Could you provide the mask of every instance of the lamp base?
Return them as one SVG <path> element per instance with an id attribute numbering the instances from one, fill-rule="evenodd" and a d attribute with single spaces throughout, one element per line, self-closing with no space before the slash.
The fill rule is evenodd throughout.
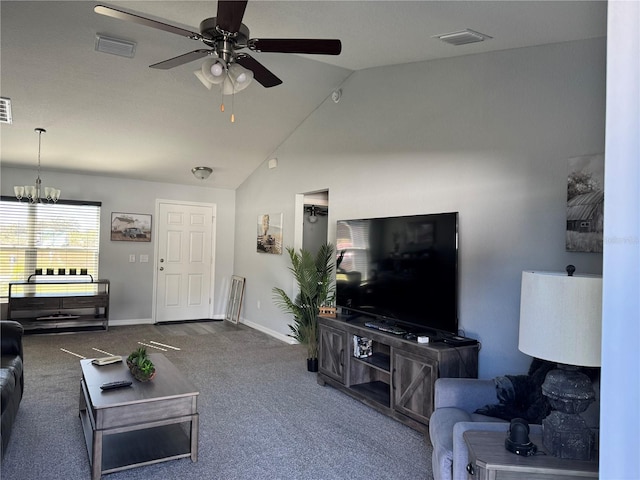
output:
<path id="1" fill-rule="evenodd" d="M 543 428 L 543 444 L 553 456 L 566 459 L 583 460 L 591 460 L 595 458 L 595 434 L 587 425 L 583 418 L 577 414 L 573 414 L 556 411 L 552 411 L 542 422 Z"/>
<path id="2" fill-rule="evenodd" d="M 595 458 L 595 435 L 586 422 L 579 414 L 585 411 L 595 398 L 595 394 L 591 381 L 588 376 L 578 371 L 576 367 L 564 365 L 558 365 L 558 369 L 552 370 L 548 373 L 542 386 L 542 392 L 548 399 L 553 410 L 543 421 L 543 444 L 553 456 L 566 459 L 583 460 L 590 460 Z"/>

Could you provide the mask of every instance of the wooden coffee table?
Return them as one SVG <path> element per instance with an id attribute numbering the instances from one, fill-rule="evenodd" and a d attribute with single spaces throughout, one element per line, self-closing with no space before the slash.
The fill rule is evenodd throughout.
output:
<path id="1" fill-rule="evenodd" d="M 199 392 L 164 355 L 158 353 L 149 355 L 156 367 L 156 376 L 151 382 L 139 382 L 134 380 L 124 361 L 104 366 L 94 366 L 89 359 L 81 360 L 82 374 L 79 409 L 91 466 L 91 480 L 99 480 L 101 475 L 140 466 L 176 459 L 190 457 L 193 462 L 197 462 L 198 448 L 198 426 L 197 399 Z M 102 384 L 118 380 L 132 380 L 133 386 L 104 391 L 99 388 Z"/>

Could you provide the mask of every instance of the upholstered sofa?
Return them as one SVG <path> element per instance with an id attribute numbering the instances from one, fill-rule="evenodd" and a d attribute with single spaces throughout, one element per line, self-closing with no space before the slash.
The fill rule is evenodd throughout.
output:
<path id="1" fill-rule="evenodd" d="M 20 323 L 12 321 L 0 321 L 0 329 L 1 355 L 0 374 L 1 402 L 1 458 L 3 458 L 8 445 L 15 418 L 17 414 L 24 390 L 23 351 L 22 339 L 23 335 L 23 328 Z"/>
<path id="2" fill-rule="evenodd" d="M 434 480 L 467 480 L 468 450 L 462 434 L 468 430 L 498 431 L 508 433 L 509 421 L 475 412 L 486 406 L 498 405 L 499 401 L 495 379 L 440 378 L 435 382 L 434 401 L 434 412 L 430 418 L 429 433 L 433 448 L 432 465 Z M 582 415 L 588 426 L 596 430 L 599 424 L 599 381 L 595 378 L 594 385 L 596 400 Z M 530 433 L 541 433 L 543 427 L 539 424 L 530 424 Z"/>

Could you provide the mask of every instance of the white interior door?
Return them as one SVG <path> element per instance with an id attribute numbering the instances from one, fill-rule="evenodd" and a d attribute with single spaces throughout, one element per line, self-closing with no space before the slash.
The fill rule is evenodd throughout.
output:
<path id="1" fill-rule="evenodd" d="M 211 318 L 212 313 L 212 280 L 213 256 L 214 206 L 210 205 L 177 203 L 160 201 L 158 205 L 158 244 L 156 264 L 156 301 L 155 316 L 156 322 Z"/>

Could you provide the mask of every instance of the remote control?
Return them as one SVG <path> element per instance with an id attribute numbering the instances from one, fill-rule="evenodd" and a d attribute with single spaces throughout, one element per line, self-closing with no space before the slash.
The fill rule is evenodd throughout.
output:
<path id="1" fill-rule="evenodd" d="M 117 381 L 105 383 L 99 387 L 103 390 L 108 390 L 120 388 L 125 387 L 132 385 L 132 381 L 121 380 Z"/>
<path id="2" fill-rule="evenodd" d="M 121 356 L 109 356 L 111 357 L 107 357 L 97 358 L 91 361 L 95 365 L 101 366 L 119 362 L 123 361 Z"/>

